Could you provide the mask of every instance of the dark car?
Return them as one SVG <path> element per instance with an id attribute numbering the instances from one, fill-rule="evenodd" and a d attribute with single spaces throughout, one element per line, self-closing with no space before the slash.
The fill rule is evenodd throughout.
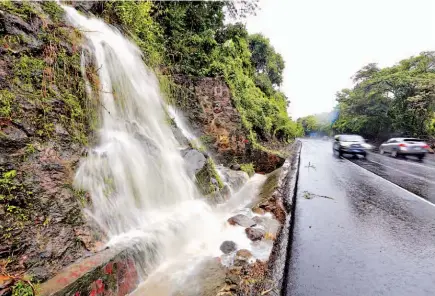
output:
<path id="1" fill-rule="evenodd" d="M 371 145 L 367 144 L 363 137 L 356 135 L 349 135 L 343 134 L 345 135 L 336 135 L 335 140 L 333 144 L 333 152 L 338 154 L 340 157 L 344 154 L 359 155 L 366 157 L 366 153 L 367 149 L 370 149 Z"/>
<path id="2" fill-rule="evenodd" d="M 419 159 L 423 159 L 429 151 L 429 145 L 420 139 L 414 138 L 393 138 L 380 145 L 379 150 L 380 154 L 390 153 L 392 157 L 405 156 L 415 156 L 419 158 Z"/>

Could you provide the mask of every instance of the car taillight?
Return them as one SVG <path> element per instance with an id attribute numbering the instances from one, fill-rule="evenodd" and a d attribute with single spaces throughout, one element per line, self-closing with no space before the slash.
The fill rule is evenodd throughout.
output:
<path id="1" fill-rule="evenodd" d="M 424 145 L 423 148 L 425 149 L 429 149 L 429 145 Z"/>
<path id="2" fill-rule="evenodd" d="M 400 142 L 399 147 L 406 147 L 407 145 L 403 143 L 401 143 Z"/>

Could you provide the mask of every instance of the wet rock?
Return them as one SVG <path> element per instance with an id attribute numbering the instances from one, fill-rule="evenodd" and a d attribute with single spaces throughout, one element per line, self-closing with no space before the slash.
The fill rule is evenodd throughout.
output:
<path id="1" fill-rule="evenodd" d="M 240 266 L 245 264 L 249 262 L 249 261 L 252 257 L 252 255 L 250 251 L 245 249 L 240 249 L 242 250 L 237 251 L 234 263 L 235 266 Z"/>
<path id="2" fill-rule="evenodd" d="M 249 239 L 253 241 L 257 241 L 263 239 L 265 235 L 265 231 L 261 229 L 257 228 L 253 228 L 252 227 L 245 229 L 245 231 Z"/>
<path id="3" fill-rule="evenodd" d="M 190 142 L 189 141 L 183 134 L 181 130 L 175 127 L 170 126 L 175 138 L 178 141 L 179 145 L 184 147 L 189 146 Z"/>
<path id="4" fill-rule="evenodd" d="M 237 251 L 236 256 L 241 257 L 247 259 L 248 259 L 253 256 L 252 255 L 250 251 L 245 249 L 242 249 Z"/>
<path id="5" fill-rule="evenodd" d="M 240 283 L 240 279 L 242 272 L 242 267 L 240 266 L 234 266 L 234 265 L 230 267 L 227 272 L 226 279 L 227 284 L 236 284 Z"/>
<path id="6" fill-rule="evenodd" d="M 233 191 L 238 191 L 249 179 L 249 178 L 248 174 L 242 171 L 238 171 L 226 168 L 227 167 L 220 166 L 219 169 L 223 176 L 225 182 L 230 186 Z"/>
<path id="7" fill-rule="evenodd" d="M 92 10 L 94 6 L 95 2 L 93 1 L 74 1 L 72 5 L 74 7 L 78 10 L 85 11 L 83 12 L 88 12 Z"/>
<path id="8" fill-rule="evenodd" d="M 19 34 L 24 32 L 29 33 L 33 33 L 34 31 L 32 27 L 26 22 L 21 18 L 16 15 L 9 14 L 1 11 L 0 14 L 0 24 L 2 24 L 5 32 L 8 34 L 13 35 L 19 35 Z"/>
<path id="9" fill-rule="evenodd" d="M 265 213 L 264 209 L 260 208 L 261 207 L 257 207 L 252 210 L 252 211 L 257 214 L 262 215 L 266 214 Z"/>
<path id="10" fill-rule="evenodd" d="M 253 217 L 252 219 L 256 224 L 257 225 L 264 225 L 266 218 L 258 216 Z"/>
<path id="11" fill-rule="evenodd" d="M 218 191 L 214 192 L 208 196 L 207 201 L 209 201 L 211 205 L 221 204 L 227 201 L 231 196 L 231 191 L 228 185 L 225 184 L 223 188 Z"/>
<path id="12" fill-rule="evenodd" d="M 2 128 L 0 136 L 0 148 L 4 149 L 4 151 L 9 152 L 16 151 L 14 150 L 20 149 L 26 146 L 29 141 L 28 137 L 27 137 L 26 133 L 12 125 L 9 125 L 3 128 Z"/>
<path id="13" fill-rule="evenodd" d="M 32 276 L 32 280 L 36 282 L 43 282 L 49 279 L 51 275 L 51 274 L 46 268 L 40 267 L 33 267 L 35 268 L 31 268 L 28 272 Z"/>
<path id="14" fill-rule="evenodd" d="M 232 164 L 230 167 L 230 169 L 238 171 L 241 170 L 241 166 L 238 164 Z"/>
<path id="15" fill-rule="evenodd" d="M 192 177 L 205 166 L 206 162 L 206 158 L 205 158 L 204 154 L 197 150 L 193 149 L 186 149 L 182 151 L 182 157 L 183 157 L 185 161 L 187 166 L 186 169 L 189 176 Z"/>
<path id="16" fill-rule="evenodd" d="M 237 249 L 237 244 L 232 241 L 225 241 L 221 244 L 220 249 L 224 254 L 226 254 L 231 253 Z"/>
<path id="17" fill-rule="evenodd" d="M 231 225 L 239 225 L 243 227 L 248 227 L 255 226 L 256 224 L 253 220 L 246 216 L 241 214 L 239 214 L 237 215 L 232 217 L 227 220 Z"/>
<path id="18" fill-rule="evenodd" d="M 60 136 L 69 136 L 68 132 L 64 129 L 62 125 L 58 124 L 55 124 L 55 133 Z"/>
<path id="19" fill-rule="evenodd" d="M 43 165 L 43 169 L 49 171 L 55 171 L 62 172 L 64 168 L 65 167 L 61 164 L 57 163 L 48 163 L 50 164 L 45 164 Z"/>

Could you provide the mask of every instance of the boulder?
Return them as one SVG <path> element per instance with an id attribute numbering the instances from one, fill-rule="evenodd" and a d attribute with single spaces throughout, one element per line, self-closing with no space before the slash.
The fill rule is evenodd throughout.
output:
<path id="1" fill-rule="evenodd" d="M 220 249 L 224 254 L 228 254 L 236 250 L 237 248 L 237 244 L 232 241 L 225 241 L 221 244 Z"/>
<path id="2" fill-rule="evenodd" d="M 245 231 L 249 239 L 253 241 L 257 241 L 263 239 L 265 235 L 265 231 L 263 230 L 262 229 L 249 227 L 250 228 L 246 228 Z"/>
<path id="3" fill-rule="evenodd" d="M 201 170 L 205 165 L 207 160 L 203 153 L 199 151 L 194 149 L 189 148 L 184 150 L 181 153 L 186 163 L 186 169 L 189 176 L 193 178 L 197 172 Z"/>
<path id="4" fill-rule="evenodd" d="M 227 168 L 223 166 L 219 166 L 219 170 L 222 175 L 224 182 L 228 184 L 233 191 L 238 191 L 249 179 L 249 178 L 248 174 L 242 171 L 238 171 L 230 169 Z"/>
<path id="5" fill-rule="evenodd" d="M 241 214 L 239 214 L 237 215 L 232 217 L 227 220 L 231 225 L 236 225 L 236 224 L 243 227 L 248 227 L 255 226 L 256 224 L 253 220 L 246 216 Z"/>

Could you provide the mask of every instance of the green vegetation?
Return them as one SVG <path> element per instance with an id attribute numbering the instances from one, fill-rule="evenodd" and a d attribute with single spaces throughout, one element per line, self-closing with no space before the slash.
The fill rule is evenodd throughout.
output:
<path id="1" fill-rule="evenodd" d="M 122 27 L 125 32 L 130 34 L 130 36 L 140 48 L 144 54 L 144 59 L 146 64 L 151 67 L 155 67 L 161 65 L 163 58 L 162 54 L 164 53 L 162 30 L 160 26 L 155 22 L 152 16 L 155 12 L 154 4 L 150 1 L 108 1 L 103 3 L 104 7 L 102 14 L 106 22 L 122 26 Z"/>
<path id="2" fill-rule="evenodd" d="M 245 164 L 241 164 L 240 166 L 241 170 L 247 173 L 250 177 L 254 175 L 255 173 L 254 165 L 252 163 L 249 163 Z"/>
<path id="3" fill-rule="evenodd" d="M 16 189 L 17 187 L 13 180 L 16 176 L 16 170 L 12 170 L 10 171 L 5 172 L 2 174 L 2 178 L 0 178 L 0 201 L 9 200 L 15 199 L 14 198 L 13 194 L 12 196 L 12 191 Z"/>
<path id="4" fill-rule="evenodd" d="M 198 187 L 202 194 L 207 195 L 222 189 L 224 185 L 222 180 L 217 172 L 215 165 L 212 159 L 208 157 L 207 162 L 201 170 L 196 173 L 196 179 Z"/>
<path id="5" fill-rule="evenodd" d="M 347 132 L 361 134 L 370 138 L 386 138 L 392 136 L 404 136 L 427 137 L 435 136 L 435 52 L 424 52 L 417 56 L 406 59 L 393 66 L 380 69 L 376 64 L 370 64 L 364 67 L 355 74 L 354 79 L 355 86 L 351 89 L 344 89 L 337 93 L 338 110 L 340 115 L 333 127 L 339 133 Z"/>
<path id="6" fill-rule="evenodd" d="M 232 1 L 214 2 L 173 2 L 169 1 L 155 2 L 110 1 L 104 3 L 103 8 L 99 13 L 108 21 L 122 26 L 125 31 L 130 33 L 131 37 L 139 46 L 143 52 L 145 62 L 152 67 L 157 67 L 165 97 L 175 97 L 182 92 L 171 81 L 171 75 L 181 74 L 196 77 L 222 77 L 230 87 L 234 104 L 242 116 L 242 123 L 247 130 L 250 142 L 257 148 L 261 148 L 258 140 L 266 141 L 270 139 L 276 139 L 287 142 L 302 134 L 302 128 L 290 119 L 286 111 L 289 103 L 288 98 L 278 89 L 282 82 L 284 63 L 281 55 L 277 53 L 267 38 L 260 34 L 249 35 L 244 25 L 240 23 L 224 25 L 225 9 L 233 16 L 247 15 L 255 10 L 255 3 L 245 3 L 243 7 L 237 9 Z"/>
<path id="7" fill-rule="evenodd" d="M 42 41 L 40 48 L 31 52 L 26 50 L 20 50 L 18 54 L 12 51 L 7 53 L 5 60 L 11 64 L 12 70 L 7 90 L 5 89 L 0 92 L 0 117 L 10 118 L 17 122 L 25 122 L 34 126 L 36 135 L 42 138 L 52 138 L 59 123 L 75 141 L 86 144 L 92 121 L 95 117 L 95 109 L 86 98 L 85 84 L 81 71 L 81 54 L 78 49 L 81 39 L 80 33 L 76 30 L 72 30 L 62 26 L 49 26 L 43 25 L 37 36 L 31 36 L 23 34 L 17 35 L 4 35 L 1 40 L 2 47 L 12 49 L 18 46 L 26 46 L 28 38 L 36 38 Z M 26 20 L 36 16 L 42 19 L 43 24 L 49 17 L 55 22 L 59 22 L 62 18 L 64 13 L 57 3 L 50 1 L 40 3 L 42 11 L 35 8 L 36 3 L 26 2 L 8 2 L 1 3 L 1 7 L 7 12 L 18 15 Z M 19 106 L 23 104 L 27 106 L 26 112 Z M 56 107 L 53 102 L 58 102 Z"/>
<path id="8" fill-rule="evenodd" d="M 44 12 L 46 12 L 54 22 L 58 22 L 62 19 L 64 12 L 64 10 L 54 1 L 43 1 L 41 4 L 41 6 Z"/>
<path id="9" fill-rule="evenodd" d="M 32 296 L 36 295 L 34 289 L 30 283 L 30 282 L 22 280 L 18 280 L 14 285 L 12 288 L 12 296 Z"/>
<path id="10" fill-rule="evenodd" d="M 10 116 L 12 113 L 12 105 L 13 107 L 15 97 L 14 94 L 7 90 L 0 90 L 0 117 L 10 117 Z"/>
<path id="11" fill-rule="evenodd" d="M 331 136 L 333 132 L 332 127 L 333 116 L 333 112 L 329 113 L 325 113 L 313 115 L 305 116 L 307 117 L 298 118 L 297 122 L 303 129 L 305 135 L 309 135 L 313 133 L 317 133 L 318 135 L 322 135 Z"/>

